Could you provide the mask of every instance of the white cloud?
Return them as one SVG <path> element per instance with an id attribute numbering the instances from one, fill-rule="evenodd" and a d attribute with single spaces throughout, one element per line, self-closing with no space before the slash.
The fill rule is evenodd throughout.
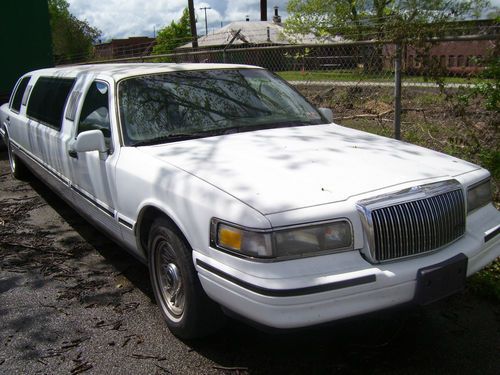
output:
<path id="1" fill-rule="evenodd" d="M 183 10 L 187 5 L 187 0 L 67 0 L 70 4 L 70 11 L 78 18 L 87 20 L 91 25 L 98 28 L 103 32 L 102 39 L 121 38 L 133 36 L 153 36 L 153 29 L 157 30 L 180 18 Z M 194 2 L 195 10 L 197 17 L 197 26 L 198 34 L 203 35 L 205 31 L 205 18 L 204 11 L 200 10 L 201 7 L 211 7 L 207 12 L 207 16 L 209 31 L 221 27 L 221 21 L 225 25 L 233 21 L 243 21 L 247 15 L 253 21 L 260 19 L 260 0 L 203 0 Z M 286 8 L 287 0 L 268 0 L 268 20 L 272 20 L 274 13 L 273 7 L 278 5 L 281 18 L 286 19 Z M 490 0 L 493 6 L 500 7 L 500 0 Z"/>
<path id="2" fill-rule="evenodd" d="M 87 20 L 89 24 L 100 29 L 103 34 L 102 41 L 114 38 L 124 38 L 132 36 L 152 36 L 155 28 L 157 30 L 180 18 L 183 10 L 188 5 L 186 0 L 69 0 L 70 10 L 77 18 Z M 205 20 L 204 11 L 200 10 L 201 7 L 212 7 L 207 12 L 207 18 L 210 29 L 219 28 L 222 21 L 224 25 L 232 21 L 241 21 L 248 15 L 251 20 L 260 20 L 260 0 L 239 0 L 235 1 L 225 0 L 206 0 L 204 1 L 194 2 L 195 10 L 197 17 L 197 29 L 199 34 L 205 34 Z M 286 0 L 278 0 L 272 1 L 268 0 L 268 19 L 271 20 L 274 13 L 273 8 L 277 4 L 280 8 L 280 15 L 285 16 Z"/>
<path id="3" fill-rule="evenodd" d="M 152 0 L 148 1 L 134 0 L 70 0 L 70 11 L 78 18 L 87 20 L 91 25 L 100 29 L 103 33 L 103 39 L 107 39 L 133 36 L 148 35 L 152 35 L 154 27 L 159 28 L 180 17 L 185 4 L 185 0 Z"/>

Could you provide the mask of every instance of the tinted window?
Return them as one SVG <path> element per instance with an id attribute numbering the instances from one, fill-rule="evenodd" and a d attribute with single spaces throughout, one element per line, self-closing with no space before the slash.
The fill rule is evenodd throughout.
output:
<path id="1" fill-rule="evenodd" d="M 13 98 L 11 108 L 16 111 L 19 112 L 21 107 L 22 99 L 27 86 L 30 79 L 30 77 L 27 77 L 23 78 L 18 86 Z"/>
<path id="2" fill-rule="evenodd" d="M 106 83 L 95 81 L 90 87 L 85 98 L 80 116 L 80 119 L 78 127 L 78 133 L 89 130 L 101 130 L 108 141 L 111 135 L 110 126 L 108 96 L 108 87 Z"/>
<path id="3" fill-rule="evenodd" d="M 32 90 L 27 109 L 27 115 L 40 121 L 58 130 L 61 128 L 64 108 L 69 93 L 74 83 L 74 79 L 64 79 L 58 78 L 40 77 L 37 81 Z"/>

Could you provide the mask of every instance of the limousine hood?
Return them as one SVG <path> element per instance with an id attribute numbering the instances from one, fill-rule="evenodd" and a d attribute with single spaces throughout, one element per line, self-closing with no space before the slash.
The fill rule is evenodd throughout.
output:
<path id="1" fill-rule="evenodd" d="M 171 143 L 161 145 L 141 147 L 144 152 L 168 162 L 208 182 L 265 214 L 273 213 L 345 200 L 352 196 L 403 183 L 433 178 L 456 176 L 480 168 L 473 164 L 439 153 L 413 145 L 335 125 L 312 126 L 272 129 L 226 135 Z"/>

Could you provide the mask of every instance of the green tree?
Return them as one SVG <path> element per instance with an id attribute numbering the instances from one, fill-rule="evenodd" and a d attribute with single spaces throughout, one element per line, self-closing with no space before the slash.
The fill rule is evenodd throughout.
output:
<path id="1" fill-rule="evenodd" d="M 495 43 L 488 56 L 485 56 L 485 68 L 479 75 L 479 79 L 466 94 L 461 96 L 460 100 L 466 104 L 468 104 L 470 99 L 477 97 L 483 98 L 484 108 L 493 111 L 500 115 L 500 43 Z M 494 168 L 500 176 L 500 164 Z M 495 23 L 500 24 L 500 16 L 495 18 Z M 497 158 L 500 158 L 500 152 L 497 152 Z M 500 127 L 500 126 L 497 126 L 497 131 Z"/>
<path id="2" fill-rule="evenodd" d="M 156 40 L 156 44 L 153 49 L 153 54 L 167 54 L 173 52 L 175 48 L 191 41 L 190 22 L 188 9 L 185 8 L 181 17 L 178 22 L 172 21 L 171 24 L 159 30 Z"/>
<path id="3" fill-rule="evenodd" d="M 450 29 L 450 21 L 457 21 L 473 17 L 478 17 L 489 4 L 489 0 L 290 0 L 287 7 L 290 16 L 285 23 L 286 32 L 290 35 L 301 35 L 312 34 L 320 38 L 339 35 L 349 40 L 373 40 L 390 41 L 400 44 L 411 44 L 420 49 L 430 49 L 430 44 L 426 42 L 431 38 L 445 35 Z M 365 72 L 380 72 L 382 68 L 382 45 L 375 45 L 362 48 L 362 52 Z"/>
<path id="4" fill-rule="evenodd" d="M 69 12 L 69 3 L 65 0 L 48 0 L 48 3 L 52 36 L 53 50 L 56 62 L 69 62 L 86 60 L 93 53 L 93 44 L 101 34 L 100 30 L 89 25 L 87 21 L 83 21 L 78 19 Z"/>
<path id="5" fill-rule="evenodd" d="M 459 20 L 479 15 L 489 4 L 489 0 L 289 0 L 287 8 L 289 16 L 285 24 L 288 32 L 294 34 L 306 34 L 311 33 L 320 38 L 335 35 L 340 35 L 352 40 L 382 39 L 403 41 L 408 40 L 416 40 L 433 36 L 437 36 L 445 32 L 448 23 L 453 20 Z"/>

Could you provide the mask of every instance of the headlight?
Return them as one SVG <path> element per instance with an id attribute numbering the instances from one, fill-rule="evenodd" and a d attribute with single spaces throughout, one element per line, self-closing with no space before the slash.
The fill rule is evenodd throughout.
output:
<path id="1" fill-rule="evenodd" d="M 217 247 L 235 252 L 244 255 L 255 257 L 272 257 L 272 246 L 270 233 L 251 231 L 235 227 L 222 223 L 218 223 L 216 229 L 216 234 L 215 243 Z"/>
<path id="2" fill-rule="evenodd" d="M 280 231 L 275 232 L 276 252 L 276 256 L 290 256 L 314 253 L 350 248 L 352 244 L 352 236 L 350 224 L 346 221 L 340 221 L 331 223 Z"/>
<path id="3" fill-rule="evenodd" d="M 327 223 L 280 229 L 273 231 L 262 231 L 247 229 L 213 219 L 211 229 L 211 242 L 212 246 L 223 250 L 227 250 L 245 256 L 264 258 L 298 257 L 338 251 L 351 250 L 353 245 L 351 225 L 346 219 Z"/>
<path id="4" fill-rule="evenodd" d="M 467 194 L 467 212 L 470 212 L 487 204 L 491 202 L 492 200 L 491 188 L 491 184 L 490 179 L 481 182 L 469 188 Z"/>

